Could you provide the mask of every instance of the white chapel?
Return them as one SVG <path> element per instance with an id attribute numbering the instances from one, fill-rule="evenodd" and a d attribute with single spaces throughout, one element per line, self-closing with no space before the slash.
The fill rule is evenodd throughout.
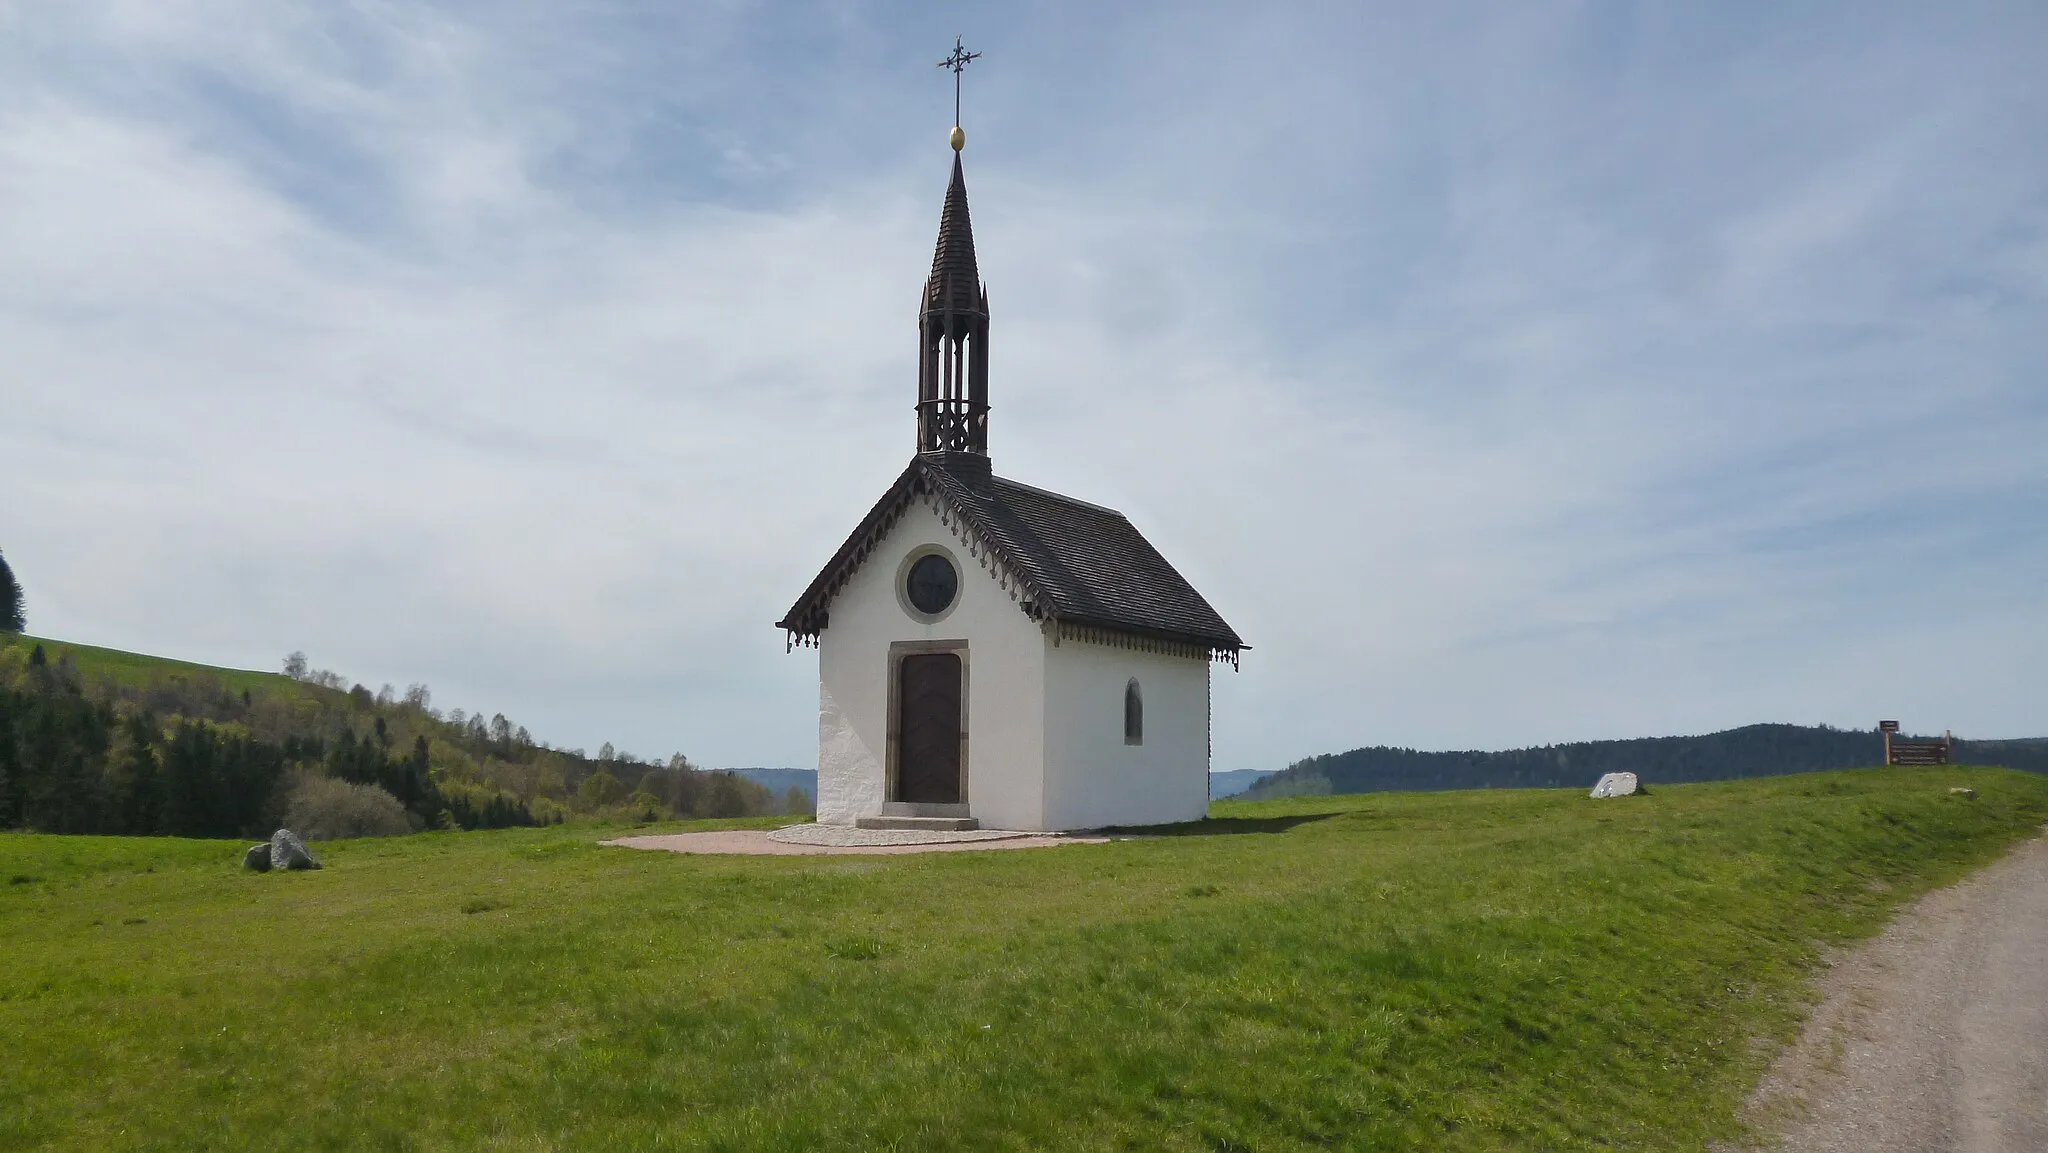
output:
<path id="1" fill-rule="evenodd" d="M 952 171 L 921 309 L 915 456 L 779 622 L 793 646 L 816 646 L 820 674 L 817 821 L 881 828 L 1065 830 L 1189 821 L 1205 816 L 1208 800 L 1211 662 L 1236 663 L 1246 645 L 1203 597 L 1116 511 L 995 475 L 988 454 L 988 306 L 976 261 L 961 160 L 963 131 L 954 127 Z"/>

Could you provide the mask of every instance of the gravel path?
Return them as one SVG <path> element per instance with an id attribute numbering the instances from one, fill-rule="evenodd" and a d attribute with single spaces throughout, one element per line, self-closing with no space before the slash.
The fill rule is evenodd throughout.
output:
<path id="1" fill-rule="evenodd" d="M 1798 1040 L 1773 1066 L 1750 1101 L 1750 1117 L 1765 1129 L 1783 1134 L 1782 1149 L 1795 1153 L 1882 1153 L 1951 1150 L 1969 1153 L 2048 1152 L 2048 837 L 2036 837 L 1992 866 L 1953 887 L 1930 894 L 1905 911 L 1879 938 L 1836 963 L 1819 982 L 1824 999 Z"/>

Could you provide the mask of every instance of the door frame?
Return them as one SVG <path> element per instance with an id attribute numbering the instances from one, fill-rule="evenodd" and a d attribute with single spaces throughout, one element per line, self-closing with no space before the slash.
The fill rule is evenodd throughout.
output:
<path id="1" fill-rule="evenodd" d="M 933 804 L 914 804 L 918 810 L 934 810 L 923 815 L 968 815 L 970 770 L 969 750 L 970 680 L 969 644 L 965 639 L 950 640 L 902 641 L 890 643 L 887 659 L 887 724 L 884 802 L 886 806 L 914 805 L 897 800 L 899 765 L 901 750 L 901 696 L 900 669 L 904 656 L 955 653 L 960 661 L 959 776 L 958 803 L 953 805 Z M 935 810 L 959 810 L 941 813 Z"/>

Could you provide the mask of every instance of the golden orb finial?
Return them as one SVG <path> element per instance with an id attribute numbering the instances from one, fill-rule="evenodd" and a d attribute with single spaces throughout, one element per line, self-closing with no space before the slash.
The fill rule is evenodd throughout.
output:
<path id="1" fill-rule="evenodd" d="M 964 130 L 957 124 L 951 128 L 949 135 L 949 144 L 954 151 L 959 152 L 963 150 L 966 137 Z"/>

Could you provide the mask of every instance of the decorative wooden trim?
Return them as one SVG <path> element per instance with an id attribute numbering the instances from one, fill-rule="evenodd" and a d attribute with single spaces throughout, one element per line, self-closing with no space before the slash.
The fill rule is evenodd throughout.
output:
<path id="1" fill-rule="evenodd" d="M 997 578 L 999 586 L 1033 619 L 1041 619 L 1047 615 L 1045 599 L 1022 572 L 1004 561 L 993 538 L 969 510 L 954 504 L 935 485 L 924 488 L 920 494 L 921 502 L 938 514 L 942 525 L 965 549 L 969 558 Z"/>
<path id="2" fill-rule="evenodd" d="M 1238 655 L 1235 651 L 1215 648 L 1200 642 L 1156 636 L 1100 626 L 1055 619 L 1047 621 L 1045 627 L 1055 646 L 1068 640 L 1121 649 L 1179 657 L 1186 659 L 1226 661 L 1235 668 L 1238 664 Z"/>
<path id="3" fill-rule="evenodd" d="M 943 526 L 966 548 L 970 559 L 997 576 L 999 584 L 1031 619 L 1040 620 L 1049 615 L 1049 605 L 1041 592 L 1016 567 L 1003 563 L 993 538 L 972 513 L 947 499 L 933 475 L 915 462 L 895 490 L 885 495 L 867 522 L 841 550 L 842 559 L 822 573 L 799 600 L 798 606 L 815 606 L 801 613 L 794 611 L 780 623 L 786 634 L 786 653 L 800 647 L 815 647 L 829 619 L 828 606 L 916 502 L 938 513 Z"/>

